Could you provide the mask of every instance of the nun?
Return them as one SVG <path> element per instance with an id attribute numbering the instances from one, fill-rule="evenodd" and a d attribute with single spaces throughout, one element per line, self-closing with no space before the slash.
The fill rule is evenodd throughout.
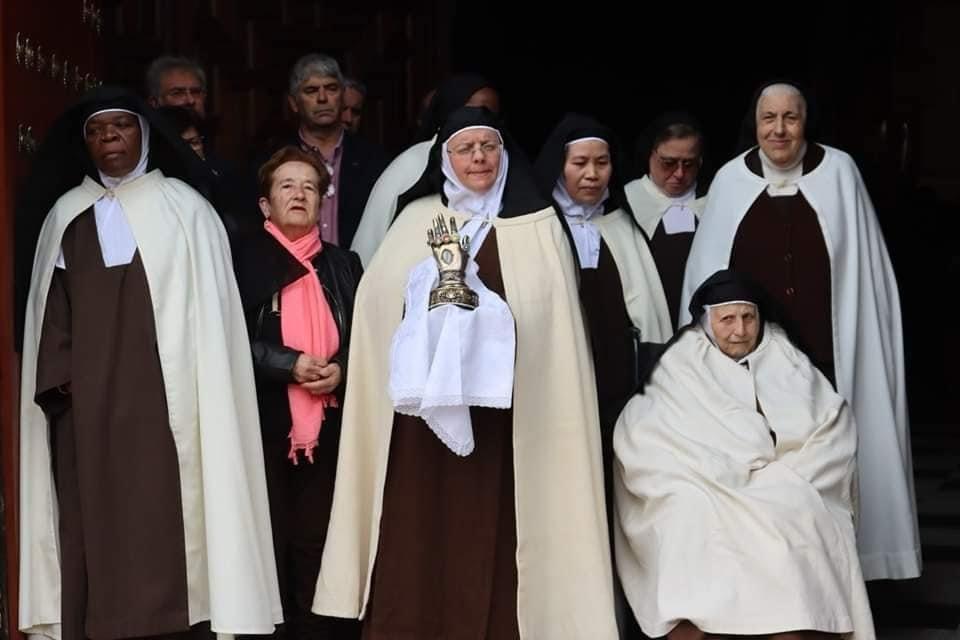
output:
<path id="1" fill-rule="evenodd" d="M 616 426 L 617 565 L 623 588 L 645 634 L 675 640 L 746 636 L 780 640 L 875 639 L 875 634 L 856 545 L 857 503 L 856 477 L 857 433 L 850 407 L 780 326 L 767 320 L 767 305 L 757 288 L 734 272 L 725 269 L 712 275 L 698 288 L 690 303 L 691 323 L 676 335 L 653 367 L 643 390 L 626 407 Z"/>
<path id="2" fill-rule="evenodd" d="M 699 179 L 703 163 L 704 139 L 701 125 L 693 116 L 684 112 L 668 112 L 655 119 L 637 144 L 637 164 L 646 167 L 646 175 L 627 183 L 624 189 L 630 209 L 649 242 L 666 298 L 673 326 L 676 330 L 680 308 L 681 291 L 686 263 L 697 227 L 705 205 L 706 186 Z"/>
<path id="3" fill-rule="evenodd" d="M 636 390 L 649 343 L 665 343 L 672 334 L 669 312 L 651 252 L 640 228 L 634 220 L 624 196 L 622 168 L 613 132 L 590 117 L 578 114 L 567 114 L 550 134 L 535 164 L 536 173 L 541 192 L 552 200 L 568 226 L 579 261 L 580 292 L 595 368 L 609 513 L 613 513 L 610 492 L 613 427 L 621 410 Z"/>
<path id="4" fill-rule="evenodd" d="M 358 288 L 348 369 L 356 373 L 346 391 L 341 446 L 331 520 L 314 602 L 315 613 L 363 619 L 363 637 L 369 640 L 403 637 L 544 638 L 563 640 L 616 637 L 594 376 L 577 293 L 576 262 L 559 215 L 537 191 L 531 168 L 497 118 L 485 108 L 463 107 L 453 112 L 441 126 L 424 174 L 399 200 L 398 215 Z M 442 281 L 461 273 L 455 304 L 439 304 Z"/>

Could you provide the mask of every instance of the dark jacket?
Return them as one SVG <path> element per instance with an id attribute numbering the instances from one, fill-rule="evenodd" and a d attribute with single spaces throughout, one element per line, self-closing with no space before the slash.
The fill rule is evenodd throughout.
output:
<path id="1" fill-rule="evenodd" d="M 252 351 L 261 427 L 265 438 L 287 438 L 291 420 L 286 386 L 294 382 L 292 374 L 294 365 L 301 352 L 283 345 L 280 324 L 281 309 L 279 292 L 287 285 L 306 273 L 306 269 L 264 230 L 259 234 L 249 236 L 239 247 L 235 261 L 241 298 L 247 322 Z M 339 332 L 340 346 L 338 353 L 331 359 L 341 366 L 342 382 L 334 393 L 342 406 L 346 381 L 351 325 L 355 294 L 362 272 L 362 266 L 358 254 L 330 244 L 324 244 L 323 250 L 312 260 Z M 327 412 L 338 424 L 340 412 Z"/>
<path id="2" fill-rule="evenodd" d="M 339 246 L 349 248 L 356 233 L 371 190 L 389 162 L 387 154 L 378 146 L 359 136 L 346 133 L 344 139 L 341 167 L 338 220 Z"/>

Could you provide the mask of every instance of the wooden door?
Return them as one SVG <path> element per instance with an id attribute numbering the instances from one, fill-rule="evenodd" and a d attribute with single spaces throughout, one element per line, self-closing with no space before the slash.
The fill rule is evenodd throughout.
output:
<path id="1" fill-rule="evenodd" d="M 2 582 L 0 588 L 2 603 L 2 628 L 7 638 L 17 638 L 18 550 L 18 409 L 19 367 L 14 348 L 13 308 L 13 213 L 17 186 L 30 170 L 30 157 L 56 117 L 85 90 L 98 82 L 102 71 L 102 45 L 107 27 L 101 6 L 88 0 L 3 0 L 0 4 L 0 137 L 0 481 L 2 485 Z"/>

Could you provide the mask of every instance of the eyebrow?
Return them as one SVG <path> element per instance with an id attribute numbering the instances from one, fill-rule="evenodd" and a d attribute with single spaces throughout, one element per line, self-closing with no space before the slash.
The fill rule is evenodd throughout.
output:
<path id="1" fill-rule="evenodd" d="M 100 127 L 112 124 L 115 126 L 122 124 L 132 124 L 136 122 L 135 117 L 127 114 L 115 116 L 104 120 L 91 120 L 85 125 L 85 129 L 91 129 L 96 127 Z"/>
<path id="2" fill-rule="evenodd" d="M 492 138 L 480 138 L 482 139 L 467 140 L 463 140 L 452 144 L 453 147 L 458 147 L 466 145 L 481 144 L 481 145 L 490 143 L 495 144 L 499 144 L 499 140 Z"/>

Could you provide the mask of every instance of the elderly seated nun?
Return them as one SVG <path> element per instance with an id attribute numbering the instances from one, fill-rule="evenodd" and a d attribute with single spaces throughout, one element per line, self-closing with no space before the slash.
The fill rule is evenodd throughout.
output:
<path id="1" fill-rule="evenodd" d="M 347 389 L 333 509 L 313 610 L 326 615 L 363 618 L 363 637 L 369 640 L 404 638 L 549 638 L 553 640 L 616 639 L 593 370 L 576 290 L 575 260 L 559 216 L 538 193 L 528 164 L 495 116 L 484 108 L 462 107 L 451 114 L 441 128 L 424 175 L 400 200 L 400 211 L 358 289 L 349 367 L 354 374 Z M 429 305 L 443 257 L 464 261 L 465 283 L 475 294 L 475 308 Z"/>
<path id="2" fill-rule="evenodd" d="M 259 170 L 260 208 L 265 218 L 262 233 L 248 237 L 238 248 L 238 280 L 251 341 L 274 545 L 285 623 L 282 635 L 291 638 L 347 638 L 359 636 L 355 622 L 319 617 L 310 611 L 330 514 L 340 435 L 340 423 L 354 295 L 363 270 L 358 255 L 321 240 L 317 224 L 321 199 L 331 178 L 317 157 L 291 145 L 278 150 Z"/>
<path id="3" fill-rule="evenodd" d="M 672 336 L 670 316 L 655 264 L 642 232 L 629 212 L 623 192 L 623 170 L 611 130 L 585 115 L 567 114 L 549 136 L 536 162 L 535 169 L 542 193 L 553 200 L 569 227 L 579 260 L 580 292 L 594 359 L 604 451 L 605 486 L 611 503 L 610 476 L 613 427 L 623 407 L 636 390 L 646 342 L 664 343 Z"/>
<path id="4" fill-rule="evenodd" d="M 642 393 L 631 400 L 617 423 L 614 440 L 616 458 L 617 568 L 631 606 L 645 634 L 677 640 L 722 636 L 808 640 L 834 638 L 875 639 L 856 543 L 856 430 L 850 407 L 779 326 L 765 319 L 765 308 L 755 288 L 731 271 L 723 270 L 708 278 L 693 295 L 689 309 L 694 321 L 678 333 L 656 363 Z"/>

